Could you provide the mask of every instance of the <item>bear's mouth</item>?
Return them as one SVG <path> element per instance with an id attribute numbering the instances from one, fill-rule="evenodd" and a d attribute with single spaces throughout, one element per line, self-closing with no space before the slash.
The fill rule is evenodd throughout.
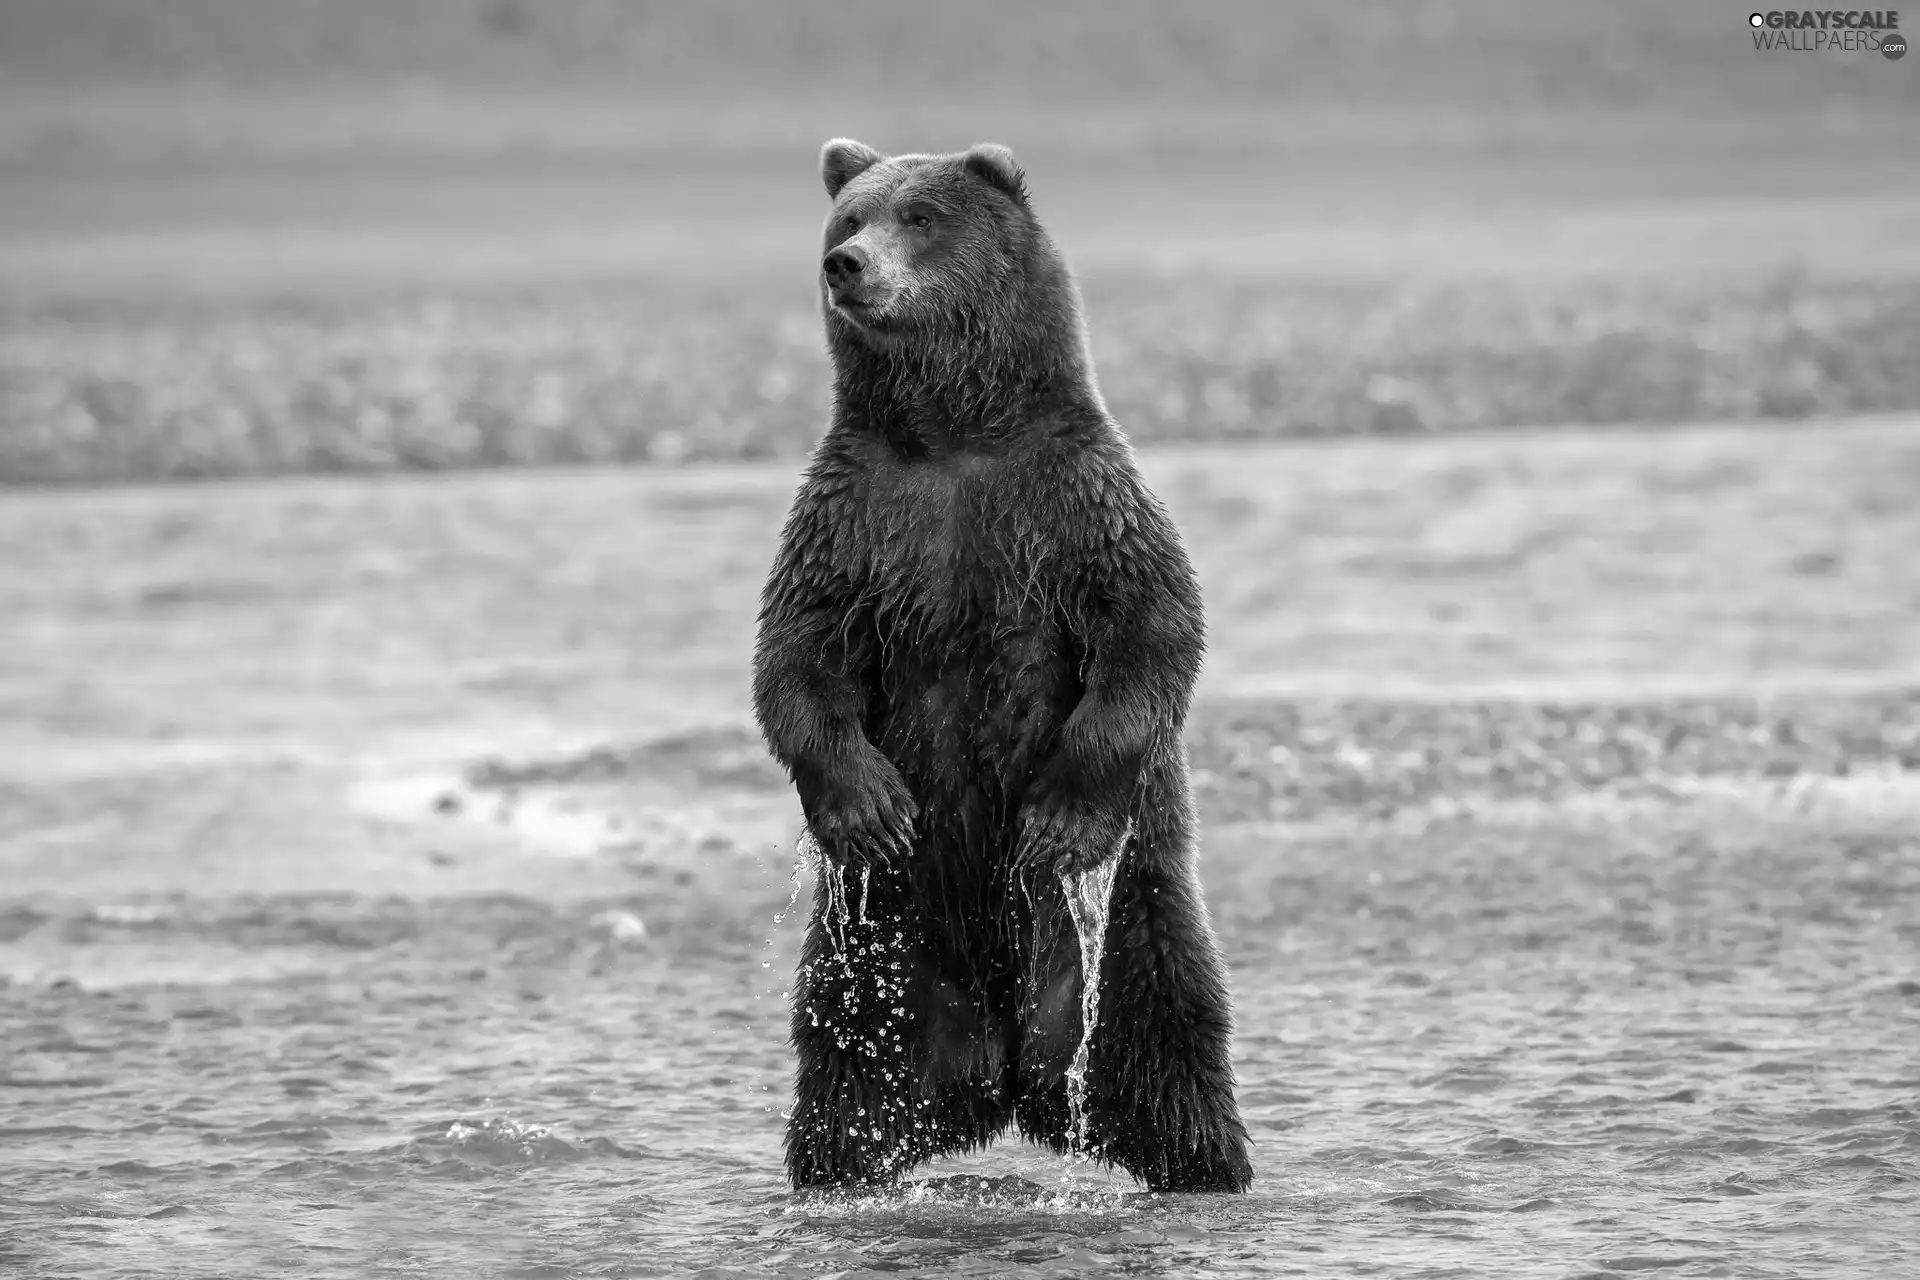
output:
<path id="1" fill-rule="evenodd" d="M 832 308 L 851 319 L 862 322 L 881 315 L 892 298 L 894 291 L 874 281 L 857 280 L 843 283 L 826 282 L 826 299 Z"/>
<path id="2" fill-rule="evenodd" d="M 834 298 L 831 302 L 832 308 L 844 318 L 862 328 L 873 327 L 883 320 L 881 309 L 874 301 L 852 298 Z"/>

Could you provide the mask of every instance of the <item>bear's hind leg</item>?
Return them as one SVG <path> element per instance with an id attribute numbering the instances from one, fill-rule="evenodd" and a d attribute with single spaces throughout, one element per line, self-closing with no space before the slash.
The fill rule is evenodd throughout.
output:
<path id="1" fill-rule="evenodd" d="M 1104 1157 L 1122 1165 L 1153 1191 L 1245 1191 L 1252 1180 L 1247 1134 L 1235 1101 L 1231 1056 L 1231 1014 L 1224 967 L 1192 869 L 1177 866 L 1120 876 L 1112 907 L 1093 1060 L 1094 1112 Z"/>
<path id="2" fill-rule="evenodd" d="M 1087 1137 L 1091 1156 L 1127 1169 L 1153 1192 L 1244 1191 L 1252 1180 L 1246 1133 L 1235 1102 L 1230 1057 L 1231 1019 L 1223 967 L 1191 876 L 1136 872 L 1137 852 L 1130 849 L 1115 886 L 1101 969 L 1102 979 L 1087 1081 Z M 1069 923 L 1063 935 L 1039 954 L 1020 1055 L 1018 1119 L 1024 1134 L 1062 1153 L 1072 1148 L 1066 1074 L 1081 1031 L 1078 941 Z"/>
<path id="3" fill-rule="evenodd" d="M 1004 1037 L 983 1024 L 976 1003 L 926 961 L 891 912 L 829 927 L 817 912 L 809 928 L 794 994 L 792 1038 L 798 1057 L 794 1100 L 786 1135 L 787 1170 L 794 1187 L 883 1185 L 929 1158 L 982 1146 L 1004 1128 L 1008 1115 Z"/>

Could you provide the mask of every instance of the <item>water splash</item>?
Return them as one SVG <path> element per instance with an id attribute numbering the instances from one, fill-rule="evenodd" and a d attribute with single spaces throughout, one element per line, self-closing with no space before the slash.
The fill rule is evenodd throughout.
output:
<path id="1" fill-rule="evenodd" d="M 1129 825 L 1112 855 L 1093 867 L 1060 873 L 1068 908 L 1079 940 L 1083 981 L 1081 1005 L 1083 1032 L 1066 1075 L 1072 1149 L 1084 1159 L 1088 1154 L 1087 1080 L 1093 1032 L 1097 1024 L 1100 976 L 1114 880 L 1133 827 Z"/>
<path id="2" fill-rule="evenodd" d="M 804 830 L 795 844 L 789 879 L 789 893 L 785 903 L 772 915 L 772 926 L 765 941 L 765 951 L 759 963 L 763 969 L 771 970 L 778 955 L 777 951 L 779 930 L 791 914 L 799 901 L 807 871 L 819 858 L 818 845 L 811 833 Z M 764 1073 L 756 1072 L 747 1077 L 746 1087 L 750 1097 L 770 1115 L 779 1112 L 776 1104 L 762 1100 L 774 1092 L 774 1086 L 766 1080 Z M 781 988 L 777 999 L 784 1004 L 792 997 L 792 988 Z M 761 999 L 763 993 L 755 993 L 755 1001 Z"/>
<path id="3" fill-rule="evenodd" d="M 898 1222 L 903 1211 L 910 1213 L 913 1226 L 920 1231 L 959 1230 L 974 1232 L 997 1222 L 1032 1224 L 1045 1219 L 1081 1219 L 1093 1214 L 1110 1223 L 1140 1215 L 1140 1207 L 1125 1200 L 1125 1193 L 1109 1187 L 1042 1184 L 1016 1174 L 996 1176 L 968 1173 L 919 1179 L 876 1188 L 818 1188 L 801 1191 L 769 1210 L 769 1217 L 792 1217 L 821 1220 L 854 1220 L 865 1218 Z"/>
<path id="4" fill-rule="evenodd" d="M 847 927 L 852 918 L 848 903 L 848 892 L 844 868 L 820 852 L 816 863 L 826 897 L 823 919 L 833 940 L 836 953 L 844 959 L 847 952 Z"/>
<path id="5" fill-rule="evenodd" d="M 785 904 L 773 917 L 775 925 L 783 923 L 796 904 L 802 889 L 805 872 L 819 857 L 819 845 L 810 831 L 803 831 L 795 846 L 789 885 L 789 896 Z"/>

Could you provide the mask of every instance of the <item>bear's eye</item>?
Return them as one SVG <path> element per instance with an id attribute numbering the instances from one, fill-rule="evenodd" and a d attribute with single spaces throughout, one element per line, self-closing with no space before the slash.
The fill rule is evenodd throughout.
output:
<path id="1" fill-rule="evenodd" d="M 924 213 L 912 215 L 909 219 L 910 225 L 917 229 L 926 230 L 932 225 L 932 218 Z"/>

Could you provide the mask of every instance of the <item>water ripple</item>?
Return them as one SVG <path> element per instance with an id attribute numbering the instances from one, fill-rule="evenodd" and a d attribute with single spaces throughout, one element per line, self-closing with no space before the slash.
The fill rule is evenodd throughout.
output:
<path id="1" fill-rule="evenodd" d="M 932 1167 L 883 1195 L 792 1195 L 780 1181 L 779 1142 L 788 1071 L 782 991 L 800 913 L 765 931 L 789 893 L 784 863 L 679 887 L 701 901 L 662 911 L 655 902 L 305 897 L 26 904 L 6 909 L 0 968 L 0 1263 L 30 1274 L 552 1275 L 1089 1274 L 1857 1277 L 1915 1270 L 1912 1223 L 1920 1212 L 1920 847 L 1910 840 L 1846 841 L 1811 830 L 1621 832 L 1470 824 L 1448 833 L 1292 834 L 1276 857 L 1272 828 L 1220 832 L 1207 855 L 1238 998 L 1241 1099 L 1255 1142 L 1257 1185 L 1248 1197 L 1162 1196 L 1016 1144 Z M 614 916 L 711 921 L 727 909 L 745 917 L 731 930 L 611 930 Z"/>

